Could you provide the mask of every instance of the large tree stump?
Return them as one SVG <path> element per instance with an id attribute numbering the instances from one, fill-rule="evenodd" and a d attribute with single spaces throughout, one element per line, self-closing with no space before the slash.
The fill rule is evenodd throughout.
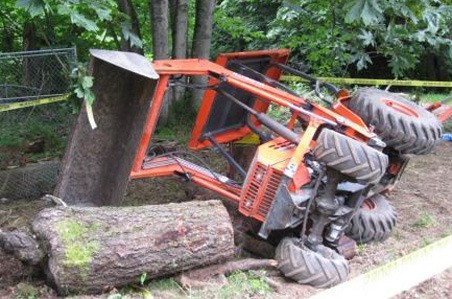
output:
<path id="1" fill-rule="evenodd" d="M 121 286 L 131 283 L 138 283 L 140 276 L 145 272 L 148 278 L 165 276 L 193 268 L 224 261 L 232 257 L 234 253 L 233 230 L 228 214 L 221 201 L 205 201 L 163 205 L 132 207 L 101 207 L 97 208 L 79 207 L 62 207 L 46 209 L 39 213 L 32 223 L 31 228 L 39 243 L 43 245 L 48 256 L 48 260 L 44 262 L 48 279 L 55 287 L 60 294 L 75 293 L 97 293 L 114 286 Z M 0 233 L 0 245 L 12 253 L 14 244 L 8 240 L 16 240 L 23 237 L 23 231 L 17 236 L 11 236 L 12 233 Z M 14 253 L 26 262 L 38 255 L 31 250 L 32 257 L 26 257 L 27 250 L 20 241 L 20 254 Z"/>
<path id="2" fill-rule="evenodd" d="M 134 53 L 100 50 L 92 50 L 91 68 L 94 79 L 93 93 L 97 96 L 93 105 L 94 117 L 98 126 L 93 130 L 84 111 L 78 116 L 67 146 L 59 179 L 54 193 L 70 205 L 115 205 L 121 202 L 126 189 L 133 161 L 138 148 L 158 77 L 151 65 L 144 57 Z"/>

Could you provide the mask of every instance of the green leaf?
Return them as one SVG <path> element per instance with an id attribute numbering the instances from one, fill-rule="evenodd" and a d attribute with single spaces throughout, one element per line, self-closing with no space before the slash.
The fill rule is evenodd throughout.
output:
<path id="1" fill-rule="evenodd" d="M 372 61 L 370 57 L 367 53 L 363 53 L 358 56 L 359 58 L 356 66 L 357 66 L 358 71 L 363 69 L 367 68 L 367 65 L 372 63 Z"/>
<path id="2" fill-rule="evenodd" d="M 70 15 L 71 11 L 69 3 L 65 2 L 64 2 L 61 4 L 57 5 L 57 10 L 58 14 L 63 15 Z"/>
<path id="3" fill-rule="evenodd" d="M 377 23 L 382 17 L 382 11 L 376 0 L 354 0 L 346 5 L 346 9 L 350 9 L 346 15 L 345 20 L 348 23 L 352 23 L 355 21 L 363 20 L 362 21 L 366 26 Z"/>
<path id="4" fill-rule="evenodd" d="M 145 273 L 144 271 L 140 276 L 140 285 L 143 286 L 145 281 L 146 281 L 147 275 L 146 271 Z"/>
<path id="5" fill-rule="evenodd" d="M 91 105 L 93 104 L 95 100 L 95 96 L 93 92 L 89 89 L 86 89 L 84 92 L 84 98 L 87 103 Z"/>
<path id="6" fill-rule="evenodd" d="M 357 37 L 363 41 L 363 45 L 366 46 L 375 46 L 375 42 L 374 37 L 372 32 L 361 29 L 361 34 Z"/>
<path id="7" fill-rule="evenodd" d="M 88 19 L 83 15 L 76 11 L 72 11 L 70 17 L 71 15 L 71 22 L 76 25 L 80 27 L 84 28 L 89 31 L 96 31 L 99 29 L 94 21 Z"/>
<path id="8" fill-rule="evenodd" d="M 16 3 L 16 7 L 23 8 L 32 16 L 30 17 L 35 17 L 40 15 L 44 15 L 45 11 L 45 4 L 43 0 L 18 0 Z"/>
<path id="9" fill-rule="evenodd" d="M 88 89 L 93 86 L 93 79 L 95 79 L 91 76 L 84 76 L 82 79 L 82 86 L 84 89 Z"/>
<path id="10" fill-rule="evenodd" d="M 142 48 L 143 45 L 141 39 L 134 33 L 133 33 L 131 29 L 132 29 L 131 24 L 128 22 L 122 22 L 121 25 L 121 27 L 124 39 L 129 42 L 132 47 L 136 46 L 134 47 Z"/>
<path id="11" fill-rule="evenodd" d="M 78 98 L 83 99 L 84 97 L 84 90 L 82 88 L 78 87 L 74 90 L 74 91 L 77 97 Z"/>
<path id="12" fill-rule="evenodd" d="M 111 11 L 110 9 L 103 8 L 96 5 L 93 7 L 96 13 L 100 20 L 106 20 L 108 21 L 112 20 Z"/>

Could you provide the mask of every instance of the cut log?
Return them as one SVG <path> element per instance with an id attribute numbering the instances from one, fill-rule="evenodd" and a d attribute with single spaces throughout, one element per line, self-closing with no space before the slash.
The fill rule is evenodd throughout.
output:
<path id="1" fill-rule="evenodd" d="M 31 228 L 40 243 L 44 246 L 48 256 L 46 273 L 49 281 L 60 294 L 75 293 L 98 293 L 110 288 L 138 282 L 141 275 L 145 272 L 148 279 L 169 275 L 193 268 L 225 261 L 234 255 L 233 229 L 228 214 L 221 201 L 205 201 L 163 205 L 132 207 L 98 207 L 94 208 L 82 207 L 62 207 L 46 209 L 39 213 L 32 223 Z M 0 246 L 3 240 L 0 235 Z"/>

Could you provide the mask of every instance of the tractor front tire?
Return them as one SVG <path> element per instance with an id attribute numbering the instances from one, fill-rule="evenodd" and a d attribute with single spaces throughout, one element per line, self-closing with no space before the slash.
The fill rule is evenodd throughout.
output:
<path id="1" fill-rule="evenodd" d="M 381 177 L 385 172 L 388 165 L 388 156 L 385 154 L 363 143 L 344 135 L 329 129 L 323 129 L 317 139 L 317 144 L 313 152 L 314 156 L 317 161 L 325 163 L 329 167 L 334 169 L 345 175 L 353 178 L 362 183 L 373 183 L 378 182 Z"/>
<path id="2" fill-rule="evenodd" d="M 440 121 L 430 112 L 424 108 L 400 95 L 385 91 L 373 88 L 365 88 L 358 91 L 351 99 L 347 107 L 361 117 L 366 124 L 374 127 L 376 133 L 387 145 L 402 154 L 425 154 L 429 153 L 440 138 L 442 129 Z"/>
<path id="3" fill-rule="evenodd" d="M 348 275 L 349 271 L 348 263 L 345 258 L 329 248 L 322 245 L 318 245 L 318 251 L 315 252 L 305 247 L 300 247 L 297 238 L 284 238 L 277 247 L 275 257 L 278 262 L 278 268 L 286 277 L 294 280 L 301 284 L 305 284 L 320 288 L 329 287 L 345 281 Z"/>
<path id="4" fill-rule="evenodd" d="M 387 239 L 391 234 L 396 224 L 397 215 L 393 206 L 386 198 L 386 197 L 380 194 L 376 194 L 369 198 L 366 198 L 361 206 L 351 220 L 346 232 L 347 235 L 359 243 L 381 242 Z"/>

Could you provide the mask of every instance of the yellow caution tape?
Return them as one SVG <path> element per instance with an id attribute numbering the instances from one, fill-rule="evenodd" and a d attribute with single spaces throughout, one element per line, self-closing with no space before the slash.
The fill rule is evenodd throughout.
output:
<path id="1" fill-rule="evenodd" d="M 361 85 L 385 85 L 400 86 L 423 87 L 437 87 L 452 88 L 452 81 L 433 81 L 411 80 L 382 79 L 353 78 L 348 78 L 326 77 L 317 77 L 321 81 L 332 83 L 344 84 L 353 85 L 351 84 Z M 282 76 L 280 81 L 293 82 L 306 82 L 307 80 L 303 78 L 296 76 Z"/>
<path id="2" fill-rule="evenodd" d="M 33 100 L 20 102 L 3 104 L 0 103 L 0 112 L 1 112 L 18 109 L 29 107 L 37 106 L 47 104 L 53 103 L 61 101 L 67 100 L 69 96 L 70 95 L 67 94 L 63 95 L 47 98 Z"/>
<path id="3" fill-rule="evenodd" d="M 235 142 L 235 144 L 240 145 L 258 145 L 260 144 L 260 140 L 258 135 L 253 133 L 252 133 L 245 136 L 241 139 Z"/>
<path id="4" fill-rule="evenodd" d="M 321 292 L 310 298 L 316 299 L 339 298 L 365 298 L 374 299 L 390 298 L 417 285 L 427 279 L 452 267 L 452 236 L 448 236 L 427 246 L 361 275 L 334 287 Z"/>

